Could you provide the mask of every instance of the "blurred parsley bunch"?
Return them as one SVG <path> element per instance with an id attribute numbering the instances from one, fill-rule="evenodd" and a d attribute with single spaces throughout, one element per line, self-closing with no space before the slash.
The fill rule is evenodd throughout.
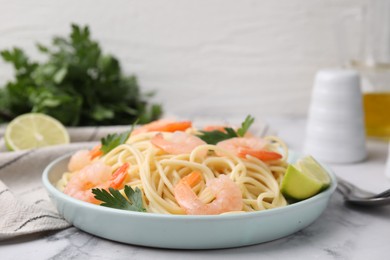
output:
<path id="1" fill-rule="evenodd" d="M 123 75 L 119 62 L 114 56 L 103 54 L 98 42 L 91 39 L 88 26 L 82 27 L 72 24 L 72 31 L 69 38 L 53 37 L 52 46 L 37 45 L 39 51 L 48 57 L 47 61 L 42 63 L 32 62 L 21 49 L 17 48 L 0 52 L 3 59 L 13 65 L 15 70 L 15 80 L 7 83 L 5 87 L 0 89 L 0 122 L 6 122 L 23 113 L 34 112 L 44 113 L 54 117 L 68 126 L 105 125 L 117 125 L 130 124 L 139 119 L 138 123 L 145 123 L 159 118 L 162 112 L 161 105 L 147 104 L 147 98 L 153 94 L 143 96 L 140 92 L 136 77 Z"/>

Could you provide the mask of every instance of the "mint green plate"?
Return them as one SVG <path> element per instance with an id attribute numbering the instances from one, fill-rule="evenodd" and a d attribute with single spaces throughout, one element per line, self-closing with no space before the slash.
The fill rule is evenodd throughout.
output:
<path id="1" fill-rule="evenodd" d="M 129 244 L 163 248 L 186 249 L 211 249 L 236 247 L 256 244 L 273 240 L 287 236 L 306 227 L 316 220 L 325 209 L 331 196 L 335 190 L 337 184 L 334 174 L 329 170 L 332 183 L 328 189 L 315 196 L 303 201 L 279 208 L 256 212 L 236 214 L 209 216 L 166 215 L 162 214 L 132 212 L 104 207 L 84 202 L 68 196 L 56 189 L 55 184 L 66 170 L 67 164 L 70 156 L 66 155 L 57 159 L 47 166 L 43 173 L 43 183 L 48 192 L 51 199 L 56 206 L 59 213 L 70 223 L 81 230 L 100 237 Z M 294 162 L 298 157 L 291 152 L 289 161 Z"/>

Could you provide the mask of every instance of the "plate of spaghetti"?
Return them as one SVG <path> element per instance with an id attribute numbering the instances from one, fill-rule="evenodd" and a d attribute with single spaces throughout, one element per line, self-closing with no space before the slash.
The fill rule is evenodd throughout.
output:
<path id="1" fill-rule="evenodd" d="M 307 199 L 299 201 L 291 201 L 282 194 L 280 187 L 288 165 L 296 161 L 299 156 L 289 150 L 282 140 L 275 136 L 257 137 L 248 131 L 255 118 L 248 116 L 239 128 L 227 126 L 208 126 L 201 129 L 196 129 L 190 121 L 179 121 L 159 120 L 125 133 L 109 135 L 101 140 L 100 144 L 90 149 L 81 150 L 57 159 L 47 166 L 43 174 L 43 183 L 58 211 L 65 219 L 79 229 L 103 238 L 130 244 L 163 248 L 194 249 L 228 248 L 255 244 L 273 240 L 289 235 L 307 226 L 317 219 L 325 209 L 336 186 L 335 176 L 328 170 L 331 183 L 328 188 Z"/>

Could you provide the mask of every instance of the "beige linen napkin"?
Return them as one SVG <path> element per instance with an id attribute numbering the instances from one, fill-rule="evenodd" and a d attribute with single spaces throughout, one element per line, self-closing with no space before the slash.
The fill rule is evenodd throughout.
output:
<path id="1" fill-rule="evenodd" d="M 0 151 L 0 240 L 3 240 L 23 235 L 52 230 L 62 229 L 71 226 L 58 213 L 50 201 L 41 181 L 41 177 L 44 169 L 51 161 L 65 154 L 73 152 L 82 148 L 90 148 L 97 143 L 96 141 L 110 133 L 120 133 L 129 130 L 129 126 L 114 126 L 112 127 L 94 127 L 68 128 L 71 138 L 72 143 L 68 145 L 55 146 L 44 148 L 25 151 L 14 152 Z M 257 122 L 250 130 L 259 136 L 270 134 L 268 125 Z M 224 123 L 222 120 L 202 119 L 197 118 L 193 120 L 201 125 L 216 124 Z M 4 127 L 0 131 L 0 139 L 4 131 Z"/>
<path id="2" fill-rule="evenodd" d="M 44 169 L 50 162 L 64 154 L 72 152 L 82 148 L 89 148 L 96 144 L 96 141 L 110 133 L 120 133 L 129 130 L 129 126 L 113 126 L 111 127 L 94 127 L 68 128 L 73 144 L 67 145 L 55 146 L 44 148 L 25 151 L 11 152 L 5 152 L 4 139 L 0 154 L 0 240 L 11 238 L 22 235 L 65 228 L 70 226 L 57 212 L 51 203 L 41 181 L 41 177 Z M 0 131 L 0 138 L 4 131 L 4 126 Z"/>

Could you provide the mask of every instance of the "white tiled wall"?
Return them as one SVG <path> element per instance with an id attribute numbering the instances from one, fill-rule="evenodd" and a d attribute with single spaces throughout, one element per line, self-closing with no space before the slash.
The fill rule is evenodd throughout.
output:
<path id="1" fill-rule="evenodd" d="M 304 114 L 307 110 L 314 73 L 319 69 L 338 65 L 338 58 L 334 35 L 334 29 L 339 17 L 359 7 L 365 0 L 155 0 L 146 1 L 124 0 L 109 1 L 85 0 L 12 0 L 0 0 L 0 50 L 16 45 L 27 49 L 30 54 L 36 57 L 37 53 L 34 48 L 34 41 L 47 42 L 53 34 L 68 34 L 71 22 L 90 25 L 94 37 L 100 40 L 106 52 L 110 52 L 120 57 L 125 71 L 137 74 L 143 90 L 158 90 L 156 100 L 163 103 L 168 112 L 186 116 L 197 114 L 217 116 L 239 116 L 251 113 L 257 115 L 292 114 Z M 11 69 L 0 62 L 0 86 L 11 76 Z M 234 107 L 234 115 L 225 113 L 227 107 Z"/>

